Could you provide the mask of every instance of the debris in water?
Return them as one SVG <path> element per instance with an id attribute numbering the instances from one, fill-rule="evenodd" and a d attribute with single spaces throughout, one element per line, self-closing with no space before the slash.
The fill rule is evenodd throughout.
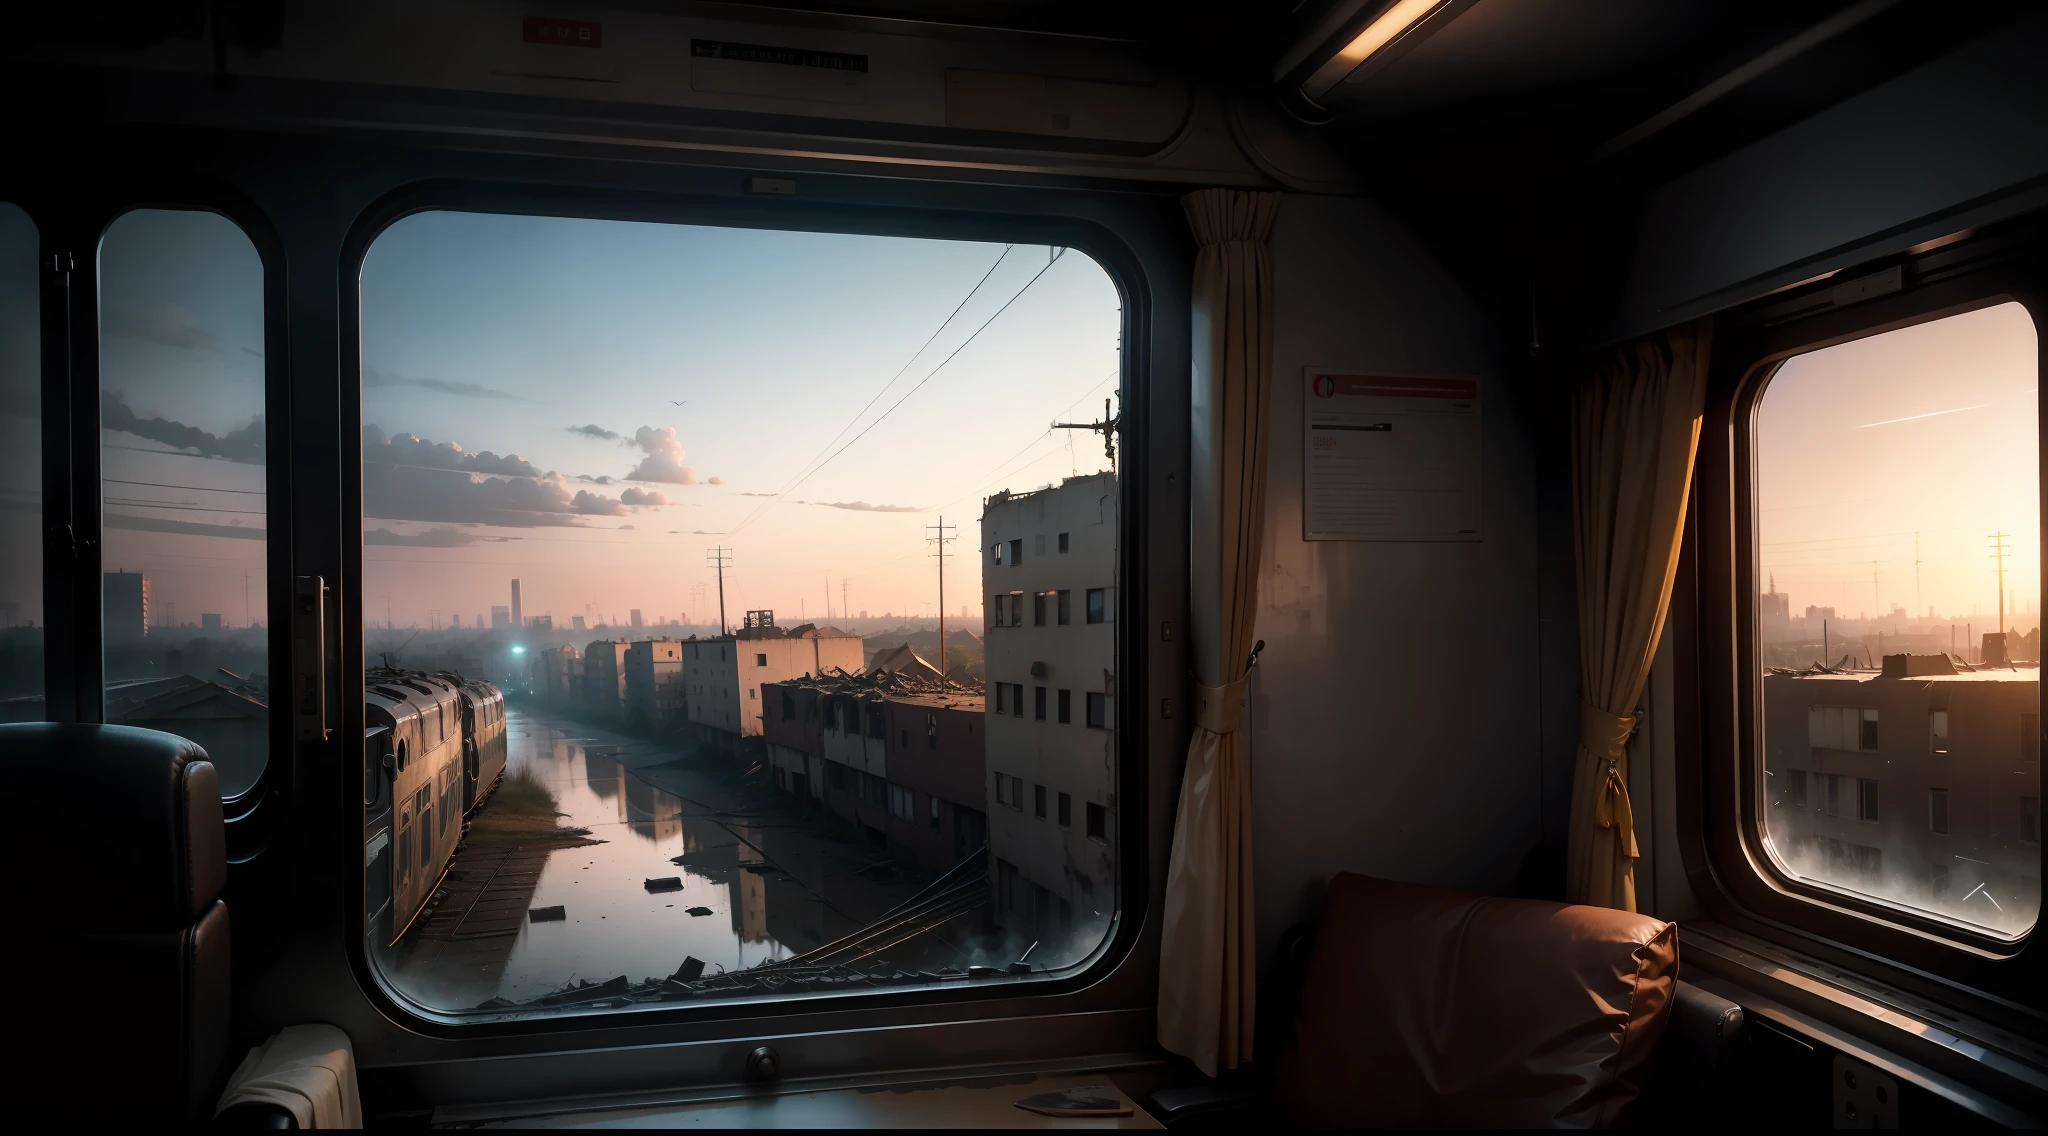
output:
<path id="1" fill-rule="evenodd" d="M 687 914 L 696 917 L 708 916 L 714 913 L 711 908 L 700 906 L 694 906 L 686 909 Z"/>
<path id="2" fill-rule="evenodd" d="M 560 905 L 530 909 L 529 913 L 531 922 L 558 921 L 564 920 L 566 916 L 565 907 Z"/>
<path id="3" fill-rule="evenodd" d="M 706 963 L 692 956 L 686 956 L 673 976 L 677 982 L 688 982 L 697 980 L 702 977 Z"/>
<path id="4" fill-rule="evenodd" d="M 684 886 L 681 877 L 666 877 L 664 878 L 651 878 L 645 879 L 644 884 L 646 890 L 651 892 L 660 891 L 679 890 Z"/>

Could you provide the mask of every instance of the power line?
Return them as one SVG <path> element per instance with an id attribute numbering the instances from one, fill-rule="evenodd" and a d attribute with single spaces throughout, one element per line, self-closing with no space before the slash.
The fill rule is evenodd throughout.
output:
<path id="1" fill-rule="evenodd" d="M 1057 257 L 1042 268 L 1000 308 L 986 320 L 965 340 L 913 387 L 851 439 L 817 464 L 810 470 L 730 531 L 735 534 L 782 497 L 797 488 L 847 449 L 856 444 L 939 373 L 955 358 L 978 338 L 979 334 L 1003 314 L 1020 298 L 1057 262 Z"/>
<path id="2" fill-rule="evenodd" d="M 180 489 L 196 491 L 229 493 L 264 496 L 267 490 L 247 490 L 197 486 L 103 478 L 103 484 L 113 484 Z"/>
<path id="3" fill-rule="evenodd" d="M 989 280 L 1014 248 L 1014 244 L 1006 244 L 997 260 L 956 307 L 904 364 L 839 431 L 834 437 L 822 446 L 809 462 L 793 475 L 793 479 L 807 476 L 817 468 L 821 456 L 842 438 L 908 370 L 929 348 Z M 793 489 L 796 482 L 792 479 L 731 531 L 736 531 Z"/>

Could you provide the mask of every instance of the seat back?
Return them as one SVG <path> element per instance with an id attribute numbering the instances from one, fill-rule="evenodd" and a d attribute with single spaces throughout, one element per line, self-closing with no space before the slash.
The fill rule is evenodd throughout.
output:
<path id="1" fill-rule="evenodd" d="M 55 952 L 51 965 L 20 975 L 50 1043 L 28 1047 L 25 1084 L 91 1085 L 104 1090 L 85 1103 L 94 1118 L 183 1123 L 208 1114 L 223 1071 L 229 997 L 228 914 L 220 897 L 226 878 L 224 822 L 215 770 L 201 747 L 176 735 L 123 726 L 27 723 L 0 725 L 0 770 L 14 789 L 25 837 L 21 892 Z"/>
<path id="2" fill-rule="evenodd" d="M 1677 927 L 1646 916 L 1586 906 L 1489 897 L 1344 873 L 1332 880 L 1326 909 L 1316 932 L 1298 1013 L 1274 1071 L 1274 1098 L 1294 1122 L 1307 1126 L 1585 1127 L 1624 1124 L 1643 1088 L 1668 1015 L 1677 974 Z"/>

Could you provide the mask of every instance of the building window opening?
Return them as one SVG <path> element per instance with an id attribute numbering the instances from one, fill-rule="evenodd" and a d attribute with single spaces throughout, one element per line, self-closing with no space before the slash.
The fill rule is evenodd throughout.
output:
<path id="1" fill-rule="evenodd" d="M 1034 816 L 1038 819 L 1046 819 L 1048 814 L 1047 809 L 1048 788 L 1042 784 L 1034 786 Z"/>
<path id="2" fill-rule="evenodd" d="M 1753 659 L 1761 693 L 1756 757 L 1766 790 L 1753 804 L 1770 863 L 1789 880 L 1829 888 L 1856 903 L 1894 907 L 1984 936 L 2016 940 L 2035 925 L 2040 906 L 2040 852 L 2013 815 L 2013 781 L 2037 776 L 2040 726 L 2038 342 L 2033 320 L 2020 304 L 2002 303 L 1813 350 L 1778 363 L 1756 400 L 1751 426 Z M 1926 792 L 1925 814 L 1900 797 Z M 1931 863 L 1939 869 L 1926 876 L 1908 865 Z M 1893 795 L 1880 805 L 1880 779 Z"/>
<path id="3" fill-rule="evenodd" d="M 392 222 L 365 251 L 357 278 L 360 356 L 361 580 L 348 583 L 367 701 L 380 686 L 393 749 L 408 755 L 391 791 L 365 803 L 363 856 L 381 912 L 363 912 L 381 987 L 438 1022 L 673 1011 L 672 1001 L 955 996 L 970 967 L 990 967 L 1023 983 L 1073 977 L 1098 958 L 1120 915 L 1107 899 L 1065 921 L 1037 888 L 1068 894 L 1078 873 L 1103 897 L 1122 895 L 1117 847 L 1071 862 L 1029 781 L 1114 800 L 1120 740 L 1035 728 L 1051 707 L 1022 680 L 1039 660 L 1085 675 L 1120 673 L 1115 639 L 981 634 L 1033 622 L 1051 626 L 1067 608 L 1053 593 L 1121 579 L 1115 542 L 1090 540 L 1050 559 L 1054 532 L 1116 522 L 1120 481 L 1107 456 L 1039 442 L 1080 389 L 1122 374 L 1126 292 L 1088 255 L 1022 244 L 426 210 Z M 138 658 L 170 639 L 186 656 L 148 662 L 220 686 L 204 743 L 219 763 L 244 702 L 264 726 L 266 662 L 225 654 L 266 641 L 263 360 L 260 260 L 231 226 L 210 215 L 137 245 L 121 220 L 106 235 L 102 274 L 105 437 L 108 510 L 108 570 L 129 573 Z M 947 920 L 898 926 L 902 908 L 937 878 L 969 862 L 998 866 L 999 887 L 966 889 Z M 530 866 L 495 905 L 468 905 L 460 885 L 489 876 L 484 853 L 512 849 Z M 728 378 L 775 374 L 773 428 L 739 436 L 716 425 L 760 418 L 759 394 Z M 906 512 L 950 500 L 944 562 Z M 181 259 L 237 279 L 236 290 L 179 286 Z M 852 936 L 872 952 L 816 965 L 805 956 Z M 0 646 L 17 629 L 0 572 Z M 788 826 L 792 795 L 823 817 Z M 795 475 L 806 483 L 786 499 L 764 493 Z M 962 607 L 987 596 L 986 629 Z M 847 864 L 812 876 L 786 867 Z"/>

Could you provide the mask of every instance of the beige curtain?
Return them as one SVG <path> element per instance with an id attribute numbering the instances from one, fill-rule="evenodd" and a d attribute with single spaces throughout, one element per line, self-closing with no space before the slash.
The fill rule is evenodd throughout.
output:
<path id="1" fill-rule="evenodd" d="M 1192 651 L 1199 681 L 1195 721 L 1174 828 L 1164 908 L 1159 1001 L 1159 1041 L 1165 1049 L 1188 1057 L 1209 1076 L 1251 1059 L 1255 976 L 1249 772 L 1239 718 L 1250 667 L 1264 511 L 1273 329 L 1272 273 L 1267 245 L 1278 203 L 1278 194 L 1214 189 L 1189 194 L 1183 204 L 1199 248 L 1192 287 Z"/>
<path id="2" fill-rule="evenodd" d="M 1581 722 L 1570 815 L 1567 893 L 1570 901 L 1635 911 L 1634 862 L 1638 853 L 1625 772 L 1625 749 L 1667 613 L 1678 557 L 1702 413 L 1711 334 L 1709 323 L 1701 322 L 1608 350 L 1574 386 L 1571 398 L 1571 451 L 1580 643 Z"/>

